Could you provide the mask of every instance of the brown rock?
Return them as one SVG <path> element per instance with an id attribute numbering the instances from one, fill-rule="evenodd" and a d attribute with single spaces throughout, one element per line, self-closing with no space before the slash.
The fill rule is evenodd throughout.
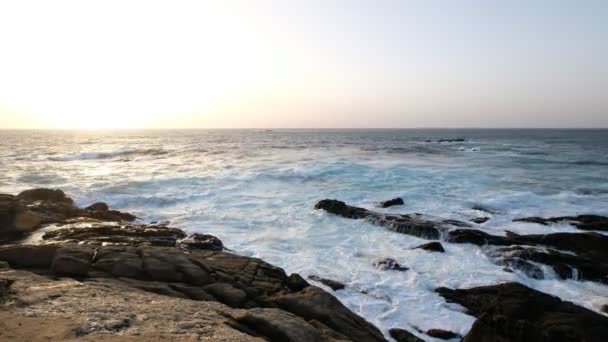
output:
<path id="1" fill-rule="evenodd" d="M 73 200 L 65 195 L 65 194 L 62 190 L 42 188 L 34 189 L 23 191 L 16 196 L 26 201 L 30 202 L 41 201 L 56 202 L 65 203 L 71 205 L 73 204 Z"/>
<path id="2" fill-rule="evenodd" d="M 109 210 L 109 206 L 106 203 L 102 202 L 97 202 L 85 208 L 86 210 L 91 211 L 107 211 Z"/>
<path id="3" fill-rule="evenodd" d="M 13 224 L 16 229 L 22 232 L 29 232 L 35 230 L 42 222 L 41 217 L 36 213 L 30 210 L 26 210 L 16 214 Z"/>

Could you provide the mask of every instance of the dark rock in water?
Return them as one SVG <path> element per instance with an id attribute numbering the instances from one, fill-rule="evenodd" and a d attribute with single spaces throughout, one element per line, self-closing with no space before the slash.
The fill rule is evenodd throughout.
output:
<path id="1" fill-rule="evenodd" d="M 601 308 L 601 311 L 605 313 L 608 313 L 608 304 L 605 304 L 607 305 L 603 305 Z"/>
<path id="2" fill-rule="evenodd" d="M 315 275 L 312 275 L 308 276 L 309 279 L 323 284 L 329 287 L 333 290 L 335 291 L 340 290 L 345 288 L 345 285 L 342 283 L 334 280 L 323 278 Z"/>
<path id="3" fill-rule="evenodd" d="M 500 213 L 499 210 L 482 205 L 475 205 L 471 208 L 474 210 L 476 210 L 484 212 L 491 214 L 496 214 Z"/>
<path id="4" fill-rule="evenodd" d="M 381 270 L 407 271 L 409 268 L 400 265 L 395 259 L 390 258 L 386 258 L 381 260 L 380 260 L 375 263 L 374 264 L 375 267 Z"/>
<path id="5" fill-rule="evenodd" d="M 439 288 L 435 291 L 448 301 L 457 303 L 465 307 L 470 314 L 478 318 L 462 341 L 468 342 L 479 341 L 499 341 L 503 342 L 512 341 L 539 341 L 543 342 L 556 341 L 584 341 L 593 342 L 608 341 L 608 317 L 547 294 L 529 288 L 519 283 L 508 283 L 504 284 L 456 290 L 445 288 Z"/>
<path id="6" fill-rule="evenodd" d="M 102 202 L 97 202 L 85 208 L 85 210 L 92 211 L 107 211 L 109 210 L 109 206 L 106 203 Z"/>
<path id="7" fill-rule="evenodd" d="M 395 198 L 387 201 L 381 202 L 380 202 L 379 206 L 383 208 L 386 208 L 397 205 L 404 205 L 404 202 L 402 198 Z"/>
<path id="8" fill-rule="evenodd" d="M 551 223 L 566 222 L 570 222 L 578 229 L 585 230 L 589 230 L 608 231 L 608 217 L 597 215 L 580 215 L 576 216 L 566 216 L 546 218 L 538 217 L 533 217 L 519 218 L 512 221 L 519 222 L 523 222 L 536 223 L 544 225 L 547 225 Z"/>
<path id="9" fill-rule="evenodd" d="M 454 243 L 470 243 L 481 246 L 490 244 L 493 245 L 509 245 L 514 244 L 514 241 L 506 237 L 497 236 L 489 234 L 485 232 L 479 230 L 469 229 L 457 229 L 448 232 L 447 241 Z"/>
<path id="10" fill-rule="evenodd" d="M 330 213 L 347 218 L 354 219 L 364 219 L 373 224 L 384 227 L 395 232 L 411 235 L 427 239 L 431 239 L 435 240 L 440 238 L 441 233 L 455 227 L 470 227 L 471 225 L 465 222 L 454 220 L 450 220 L 419 214 L 396 215 L 394 214 L 386 215 L 382 213 L 373 212 L 363 208 L 348 206 L 343 202 L 335 200 L 322 200 L 315 205 L 315 209 L 322 209 Z"/>
<path id="11" fill-rule="evenodd" d="M 486 222 L 491 218 L 487 217 L 478 217 L 471 220 L 471 222 L 473 222 L 477 224 L 481 224 Z"/>
<path id="12" fill-rule="evenodd" d="M 426 243 L 416 247 L 413 249 L 421 249 L 434 252 L 440 252 L 442 253 L 446 251 L 444 249 L 440 242 L 435 241 L 435 242 Z"/>
<path id="13" fill-rule="evenodd" d="M 188 249 L 210 250 L 215 251 L 220 251 L 224 249 L 223 245 L 221 240 L 216 237 L 212 235 L 195 233 L 186 239 L 179 242 L 180 246 L 184 247 Z"/>
<path id="14" fill-rule="evenodd" d="M 456 333 L 450 331 L 439 329 L 431 329 L 426 332 L 426 334 L 430 336 L 441 339 L 446 339 L 461 338 L 462 336 Z"/>
<path id="15" fill-rule="evenodd" d="M 513 273 L 514 272 L 511 268 L 507 267 L 505 267 L 504 266 L 503 271 L 510 273 Z"/>
<path id="16" fill-rule="evenodd" d="M 65 203 L 71 205 L 73 204 L 73 200 L 67 196 L 65 194 L 62 190 L 54 189 L 40 188 L 35 189 L 26 190 L 18 194 L 17 197 L 24 200 L 29 202 L 42 201 Z"/>
<path id="17" fill-rule="evenodd" d="M 393 328 L 389 330 L 389 332 L 390 336 L 398 342 L 424 342 L 424 341 L 408 331 L 404 329 L 398 328 Z"/>
<path id="18" fill-rule="evenodd" d="M 467 141 L 463 138 L 455 138 L 451 139 L 447 138 L 449 139 L 440 139 L 436 141 L 440 143 L 447 142 L 465 142 Z"/>

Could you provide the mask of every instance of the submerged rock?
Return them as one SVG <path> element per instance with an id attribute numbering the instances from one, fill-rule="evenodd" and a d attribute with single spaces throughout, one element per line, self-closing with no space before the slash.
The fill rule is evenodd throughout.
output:
<path id="1" fill-rule="evenodd" d="M 381 208 L 386 208 L 397 205 L 404 205 L 404 202 L 402 198 L 397 197 L 387 201 L 381 202 L 380 201 L 379 205 Z"/>
<path id="2" fill-rule="evenodd" d="M 516 341 L 520 342 L 529 341 L 547 342 L 552 341 L 578 341 L 599 342 L 608 340 L 608 318 L 592 311 L 569 302 L 562 301 L 558 298 L 529 288 L 519 283 L 507 283 L 503 284 L 455 290 L 446 288 L 439 288 L 435 291 L 448 301 L 457 303 L 465 307 L 471 315 L 478 317 L 468 334 L 462 340 L 466 342 L 481 341 Z"/>
<path id="3" fill-rule="evenodd" d="M 374 267 L 381 270 L 386 271 L 406 271 L 410 269 L 408 268 L 403 266 L 398 263 L 395 259 L 389 258 L 385 258 L 374 263 Z"/>
<path id="4" fill-rule="evenodd" d="M 441 253 L 445 252 L 445 251 L 441 243 L 437 241 L 433 241 L 435 242 L 431 242 L 420 245 L 416 247 L 413 248 L 416 249 L 421 249 L 434 252 L 441 252 Z"/>
<path id="5" fill-rule="evenodd" d="M 430 336 L 441 339 L 448 339 L 461 338 L 462 336 L 456 333 L 450 331 L 439 329 L 431 329 L 426 332 L 426 334 Z"/>
<path id="6" fill-rule="evenodd" d="M 486 222 L 491 218 L 487 217 L 476 217 L 478 218 L 471 219 L 471 222 L 478 224 L 481 224 Z"/>
<path id="7" fill-rule="evenodd" d="M 333 290 L 335 291 L 340 290 L 345 288 L 345 285 L 342 283 L 334 280 L 323 278 L 315 275 L 312 275 L 308 276 L 308 279 L 321 283 L 329 287 Z"/>
<path id="8" fill-rule="evenodd" d="M 404 329 L 398 328 L 393 328 L 389 330 L 389 332 L 390 336 L 398 342 L 424 342 L 424 341 L 408 331 Z"/>
<path id="9" fill-rule="evenodd" d="M 565 222 L 573 224 L 577 229 L 584 230 L 589 230 L 608 231 L 608 217 L 604 216 L 596 215 L 579 215 L 577 216 L 565 216 L 545 218 L 539 217 L 530 217 L 515 219 L 512 221 L 517 222 L 523 222 L 536 223 L 546 225 L 553 223 Z"/>

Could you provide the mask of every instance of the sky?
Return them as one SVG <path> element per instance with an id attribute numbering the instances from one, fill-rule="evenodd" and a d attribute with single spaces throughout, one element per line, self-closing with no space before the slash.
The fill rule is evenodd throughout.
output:
<path id="1" fill-rule="evenodd" d="M 608 127 L 608 1 L 433 0 L 409 1 L 405 0 L 199 1 L 84 1 L 0 1 L 0 128 L 407 128 L 428 127 L 447 128 L 470 127 Z"/>

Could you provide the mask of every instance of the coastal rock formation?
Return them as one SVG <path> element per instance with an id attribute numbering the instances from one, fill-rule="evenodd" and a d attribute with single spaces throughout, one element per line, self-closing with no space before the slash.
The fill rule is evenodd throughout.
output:
<path id="1" fill-rule="evenodd" d="M 469 314 L 478 317 L 468 334 L 463 338 L 463 342 L 484 341 L 513 342 L 536 341 L 579 341 L 598 342 L 608 340 L 608 318 L 602 315 L 547 294 L 529 288 L 519 283 L 508 283 L 497 285 L 455 290 L 446 288 L 439 288 L 435 291 L 449 302 L 458 303 L 466 308 Z"/>
<path id="2" fill-rule="evenodd" d="M 404 329 L 397 328 L 393 328 L 389 330 L 389 333 L 393 339 L 398 342 L 424 342 L 424 341 L 408 331 Z"/>
<path id="3" fill-rule="evenodd" d="M 374 263 L 374 266 L 378 269 L 386 271 L 405 271 L 409 270 L 409 268 L 401 265 L 394 259 L 390 258 L 385 258 Z"/>
<path id="4" fill-rule="evenodd" d="M 413 248 L 416 249 L 421 249 L 433 252 L 438 252 L 442 253 L 445 252 L 445 251 L 441 243 L 437 241 L 433 241 L 435 242 L 431 242 L 420 245 L 416 247 Z"/>
<path id="5" fill-rule="evenodd" d="M 190 307 L 190 302 L 196 302 L 212 316 L 211 322 L 190 322 L 192 318 L 167 331 L 179 330 L 205 337 L 212 332 L 201 331 L 201 327 L 214 326 L 217 332 L 233 337 L 223 340 L 246 341 L 385 341 L 381 331 L 349 310 L 330 294 L 310 284 L 296 274 L 288 275 L 281 269 L 259 259 L 241 256 L 226 252 L 221 241 L 212 235 L 196 234 L 189 237 L 181 230 L 162 224 L 147 224 L 130 222 L 132 216 L 125 213 L 113 217 L 97 214 L 111 212 L 107 206 L 97 203 L 87 209 L 79 209 L 62 191 L 44 191 L 26 192 L 23 196 L 0 195 L 8 204 L 1 207 L 9 228 L 14 228 L 11 208 L 22 206 L 25 201 L 45 201 L 33 211 L 45 216 L 38 228 L 42 229 L 40 238 L 28 238 L 29 244 L 6 244 L 0 247 L 0 261 L 9 265 L 14 276 L 16 289 L 10 300 L 8 309 L 20 312 L 18 308 L 27 307 L 45 317 L 47 312 L 72 312 L 71 321 L 79 321 L 80 316 L 75 299 L 70 302 L 73 308 L 55 309 L 52 302 L 67 295 L 65 290 L 59 290 L 65 282 L 71 296 L 86 298 L 85 293 L 97 293 L 104 287 L 104 302 L 124 308 L 128 304 L 120 303 L 122 297 L 140 298 L 128 305 L 136 306 L 144 315 L 155 306 L 156 301 L 168 302 L 170 297 L 185 307 Z M 132 316 L 80 322 L 80 326 L 72 328 L 70 334 L 84 338 L 102 333 L 138 334 L 137 328 L 145 325 Z M 104 311 L 108 308 L 90 307 L 87 302 L 87 312 Z M 48 292 L 35 290 L 49 287 Z M 148 295 L 139 295 L 139 291 L 145 291 Z M 27 282 L 39 284 L 30 287 Z M 78 287 L 84 292 L 79 296 Z M 121 309 L 121 314 L 130 311 Z"/>
<path id="6" fill-rule="evenodd" d="M 390 200 L 384 201 L 379 203 L 379 206 L 382 208 L 387 208 L 393 206 L 400 205 L 404 205 L 404 202 L 402 198 L 397 197 Z"/>
<path id="7" fill-rule="evenodd" d="M 425 333 L 429 336 L 441 339 L 449 340 L 448 339 L 460 338 L 461 337 L 459 334 L 449 331 L 441 329 L 430 329 Z"/>
<path id="8" fill-rule="evenodd" d="M 493 246 L 484 250 L 497 264 L 520 270 L 532 278 L 544 279 L 544 272 L 535 264 L 538 263 L 550 266 L 558 276 L 564 279 L 589 280 L 608 284 L 608 248 L 608 236 L 593 232 L 579 233 L 560 233 L 520 235 L 507 231 L 505 236 L 493 235 L 480 230 L 472 229 L 468 223 L 419 214 L 408 214 L 404 215 L 379 213 L 362 208 L 350 206 L 338 200 L 322 200 L 314 207 L 336 215 L 352 219 L 363 219 L 375 225 L 381 226 L 396 232 L 434 240 L 442 238 L 451 243 L 469 243 L 481 246 Z M 580 223 L 595 224 L 602 221 L 601 217 L 590 215 L 579 216 Z"/>
<path id="9" fill-rule="evenodd" d="M 55 223 L 62 223 L 69 219 L 86 217 L 100 220 L 117 222 L 122 221 L 132 221 L 137 218 L 131 214 L 109 209 L 105 204 L 97 203 L 85 209 L 75 207 L 73 200 L 60 190 L 41 188 L 23 191 L 16 196 L 8 194 L 0 194 L 0 241 L 8 242 L 17 240 L 46 224 Z"/>
<path id="10" fill-rule="evenodd" d="M 533 217 L 519 218 L 512 221 L 519 222 L 523 222 L 536 223 L 546 225 L 553 223 L 565 222 L 573 224 L 577 229 L 583 230 L 587 230 L 608 231 L 608 217 L 597 215 L 580 215 L 576 216 L 564 216 L 547 218 L 537 217 Z"/>
<path id="11" fill-rule="evenodd" d="M 455 220 L 443 219 L 417 213 L 404 215 L 384 214 L 357 207 L 347 205 L 342 201 L 327 199 L 318 202 L 315 206 L 317 210 L 321 209 L 336 215 L 351 219 L 364 219 L 373 224 L 392 230 L 396 232 L 434 240 L 439 239 L 443 233 L 454 227 L 471 227 L 471 225 L 465 222 Z"/>
<path id="12" fill-rule="evenodd" d="M 471 222 L 478 224 L 482 224 L 486 222 L 491 218 L 488 217 L 476 217 L 478 218 L 471 219 Z"/>
<path id="13" fill-rule="evenodd" d="M 342 283 L 334 280 L 323 278 L 315 275 L 311 275 L 307 278 L 325 285 L 329 287 L 333 290 L 335 291 L 340 290 L 345 288 L 345 285 Z"/>

